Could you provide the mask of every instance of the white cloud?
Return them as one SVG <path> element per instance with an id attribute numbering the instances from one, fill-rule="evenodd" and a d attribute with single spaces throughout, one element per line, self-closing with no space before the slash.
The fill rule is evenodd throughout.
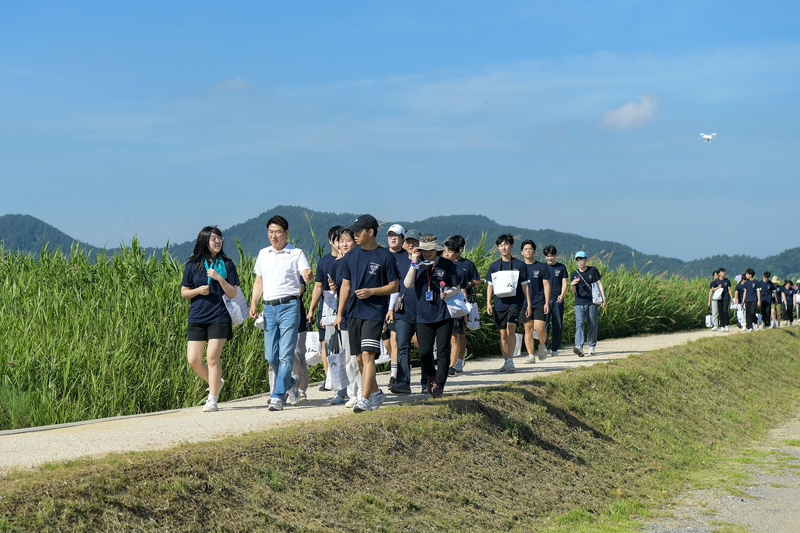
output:
<path id="1" fill-rule="evenodd" d="M 243 78 L 238 76 L 230 80 L 225 81 L 215 86 L 214 89 L 222 91 L 241 91 L 248 90 L 254 87 L 254 85 Z"/>
<path id="2" fill-rule="evenodd" d="M 604 127 L 622 131 L 637 127 L 641 127 L 655 120 L 659 101 L 652 95 L 648 94 L 644 94 L 636 101 L 628 102 L 617 108 L 611 109 L 605 112 L 601 118 L 600 125 Z"/>

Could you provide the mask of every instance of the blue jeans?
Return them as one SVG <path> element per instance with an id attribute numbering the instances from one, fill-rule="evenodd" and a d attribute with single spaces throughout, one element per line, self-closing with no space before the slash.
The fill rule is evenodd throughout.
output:
<path id="1" fill-rule="evenodd" d="M 410 384 L 410 375 L 411 371 L 410 360 L 410 355 L 413 336 L 416 328 L 415 324 L 410 323 L 402 320 L 395 320 L 395 330 L 397 341 L 398 350 L 397 357 L 398 369 L 396 379 L 398 383 Z"/>
<path id="2" fill-rule="evenodd" d="M 550 312 L 545 316 L 546 330 L 549 334 L 551 330 L 551 320 L 552 322 L 552 341 L 548 338 L 545 344 L 547 348 L 553 351 L 558 351 L 561 346 L 563 331 L 562 333 L 563 323 L 564 307 L 563 300 L 560 304 L 556 300 L 552 300 L 549 302 Z"/>
<path id="3" fill-rule="evenodd" d="M 586 342 L 591 347 L 596 346 L 598 331 L 598 320 L 599 322 L 598 307 L 595 303 L 588 305 L 575 305 L 574 309 L 576 325 L 575 338 L 575 346 L 582 347 Z M 586 322 L 586 331 L 584 334 L 584 319 Z"/>
<path id="4" fill-rule="evenodd" d="M 292 371 L 300 321 L 300 299 L 294 299 L 283 304 L 264 306 L 265 332 L 265 357 L 271 368 L 277 369 L 276 374 L 275 386 L 269 397 L 284 399 L 287 391 L 293 386 Z"/>

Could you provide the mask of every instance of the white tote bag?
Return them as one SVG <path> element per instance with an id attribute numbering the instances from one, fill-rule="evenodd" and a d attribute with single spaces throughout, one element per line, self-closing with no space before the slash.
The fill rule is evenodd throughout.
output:
<path id="1" fill-rule="evenodd" d="M 470 305 L 461 291 L 458 291 L 453 297 L 445 300 L 451 318 L 460 318 L 468 315 L 470 311 L 469 307 Z"/>
<path id="2" fill-rule="evenodd" d="M 716 301 L 718 301 L 722 299 L 722 297 L 724 289 L 721 286 L 712 293 L 712 299 Z"/>
<path id="3" fill-rule="evenodd" d="M 494 295 L 500 298 L 511 297 L 516 295 L 519 281 L 519 271 L 515 270 L 501 270 L 492 274 L 492 286 Z"/>
<path id="4" fill-rule="evenodd" d="M 336 318 L 338 311 L 338 297 L 334 291 L 326 290 L 323 293 L 321 325 L 325 327 L 332 326 Z"/>
<path id="5" fill-rule="evenodd" d="M 341 345 L 342 342 L 341 333 L 337 330 L 336 334 L 332 335 L 330 339 L 326 339 L 326 346 L 328 365 L 328 376 L 332 390 L 337 391 L 346 388 L 350 383 L 347 375 L 346 352 Z"/>
<path id="6" fill-rule="evenodd" d="M 467 302 L 470 307 L 470 311 L 468 315 L 467 324 L 468 329 L 475 330 L 480 328 L 480 314 L 479 309 L 477 303 L 471 303 Z"/>
<path id="7" fill-rule="evenodd" d="M 603 297 L 599 287 L 598 282 L 594 282 L 591 286 L 592 290 L 592 300 L 594 304 L 601 304 L 603 301 Z"/>
<path id="8" fill-rule="evenodd" d="M 243 323 L 249 315 L 249 309 L 250 307 L 240 287 L 237 286 L 237 295 L 232 299 L 223 293 L 223 300 L 230 315 L 234 325 L 239 325 Z"/>
<path id="9" fill-rule="evenodd" d="M 712 317 L 710 314 L 705 316 L 705 327 L 709 328 L 712 327 Z"/>
<path id="10" fill-rule="evenodd" d="M 320 344 L 319 335 L 315 332 L 309 332 L 310 334 L 306 335 L 305 345 L 306 351 L 305 357 L 307 365 L 310 366 L 316 365 L 322 361 L 322 356 L 320 350 Z"/>

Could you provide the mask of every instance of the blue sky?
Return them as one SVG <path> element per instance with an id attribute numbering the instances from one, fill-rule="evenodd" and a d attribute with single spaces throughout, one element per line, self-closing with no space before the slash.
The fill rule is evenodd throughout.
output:
<path id="1" fill-rule="evenodd" d="M 721 253 L 766 256 L 800 245 L 796 230 L 800 131 L 800 9 L 796 2 L 362 2 L 2 2 L 0 12 L 0 213 L 29 213 L 90 244 L 114 246 L 136 234 L 145 245 L 191 240 L 206 223 L 227 227 L 283 203 L 327 211 L 369 212 L 384 219 L 418 219 L 441 214 L 480 213 L 502 223 L 534 228 L 550 228 L 628 244 L 645 252 L 690 259 Z M 712 143 L 701 142 L 698 133 L 719 133 Z"/>

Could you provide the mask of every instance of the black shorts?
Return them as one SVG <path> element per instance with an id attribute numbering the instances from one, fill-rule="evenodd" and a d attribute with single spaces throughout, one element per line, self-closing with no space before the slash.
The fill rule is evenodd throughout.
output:
<path id="1" fill-rule="evenodd" d="M 452 335 L 460 335 L 465 333 L 465 319 L 462 317 L 453 319 L 453 330 Z"/>
<path id="2" fill-rule="evenodd" d="M 530 317 L 525 316 L 524 312 L 520 312 L 520 323 L 525 323 L 533 320 L 546 321 L 546 316 L 543 307 L 535 308 L 532 308 L 532 313 Z"/>
<path id="3" fill-rule="evenodd" d="M 520 311 L 519 307 L 515 305 L 511 305 L 503 311 L 499 311 L 493 308 L 493 315 L 492 315 L 495 328 L 499 330 L 506 329 L 506 326 L 510 323 L 519 324 Z"/>
<path id="4" fill-rule="evenodd" d="M 231 340 L 233 336 L 232 322 L 222 322 L 216 323 L 196 324 L 188 323 L 188 341 L 206 341 L 210 339 L 222 339 Z"/>
<path id="5" fill-rule="evenodd" d="M 381 344 L 383 328 L 383 321 L 379 321 L 354 318 L 347 318 L 350 352 L 352 354 L 359 354 L 365 351 L 373 352 L 376 354 L 381 354 Z"/>

